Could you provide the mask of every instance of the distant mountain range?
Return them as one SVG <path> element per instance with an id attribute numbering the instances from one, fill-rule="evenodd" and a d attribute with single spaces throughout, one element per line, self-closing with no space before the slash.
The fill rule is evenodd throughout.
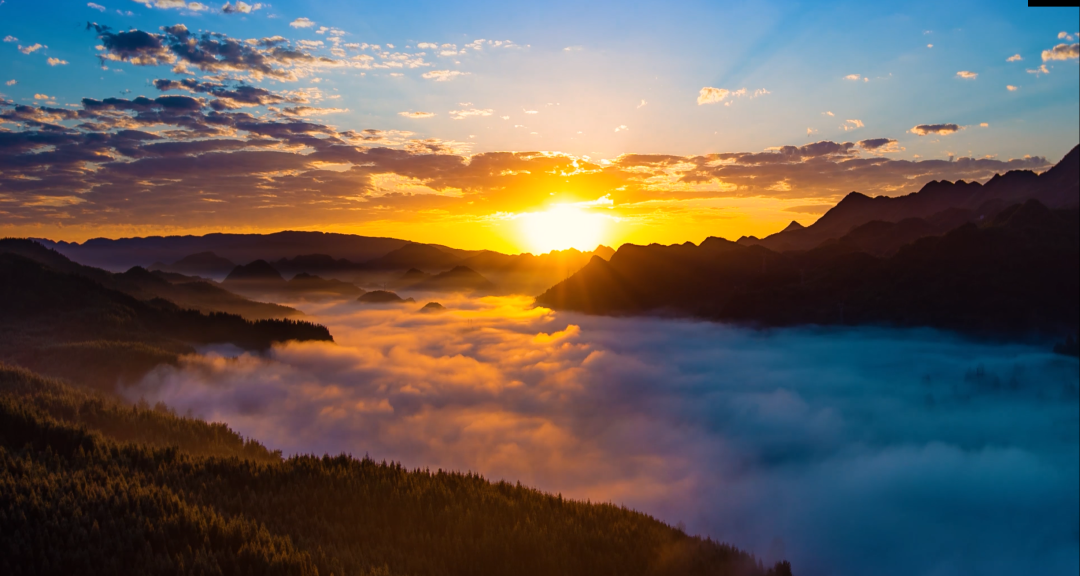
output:
<path id="1" fill-rule="evenodd" d="M 863 235 L 883 237 L 883 243 L 868 246 L 872 252 L 889 252 L 919 237 L 941 234 L 965 222 L 978 222 L 989 218 L 1006 207 L 1033 199 L 1050 208 L 1064 208 L 1076 206 L 1080 191 L 1078 180 L 1080 173 L 1080 147 L 1074 147 L 1057 165 L 1040 175 L 1030 171 L 1012 171 L 1004 175 L 996 175 L 984 185 L 974 182 L 929 182 L 918 192 L 898 197 L 869 197 L 853 191 L 811 226 L 804 227 L 794 222 L 782 231 L 762 239 L 751 237 L 739 238 L 738 243 L 745 246 L 760 245 L 775 251 L 809 250 L 830 239 L 838 239 L 869 223 L 898 223 L 900 227 L 874 226 Z"/>
<path id="2" fill-rule="evenodd" d="M 916 194 L 892 199 L 850 195 L 811 227 L 794 226 L 763 240 L 741 238 L 738 243 L 710 237 L 699 245 L 623 245 L 608 262 L 596 257 L 580 271 L 537 297 L 538 305 L 597 314 L 670 314 L 771 326 L 809 324 L 830 325 L 876 324 L 902 326 L 932 326 L 983 334 L 1060 336 L 1075 333 L 1080 322 L 1080 226 L 1077 151 L 1075 147 L 1056 167 L 1041 175 L 1017 171 L 996 177 L 985 185 L 932 183 Z"/>

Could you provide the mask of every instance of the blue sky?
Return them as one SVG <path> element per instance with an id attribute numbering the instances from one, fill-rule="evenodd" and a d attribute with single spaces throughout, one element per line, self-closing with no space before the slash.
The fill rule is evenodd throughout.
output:
<path id="1" fill-rule="evenodd" d="M 0 165 L 0 223 L 22 233 L 63 224 L 63 237 L 236 229 L 242 212 L 247 231 L 292 228 L 349 230 L 422 239 L 472 225 L 463 245 L 511 247 L 513 232 L 495 232 L 501 221 L 567 201 L 620 214 L 625 240 L 699 241 L 708 234 L 759 235 L 785 225 L 794 211 L 810 218 L 851 190 L 892 195 L 914 191 L 929 179 L 984 179 L 1009 169 L 1045 169 L 1080 141 L 1080 84 L 1077 55 L 1078 8 L 1030 9 L 1021 2 L 620 2 L 511 4 L 503 2 L 294 2 L 207 4 L 177 0 L 1 1 L 0 6 L 0 130 L 22 135 L 7 171 Z M 180 169 L 180 160 L 147 160 L 148 149 L 101 144 L 124 129 L 141 129 L 140 139 L 184 141 L 191 166 L 219 165 L 221 171 Z M 260 70 L 221 55 L 199 62 L 179 53 L 181 38 L 215 39 L 270 63 Z M 241 85 L 267 96 L 252 104 L 220 97 Z M 157 46 L 155 55 L 116 48 L 137 34 Z M 542 151 L 546 156 L 490 157 L 481 179 L 475 154 Z M 165 98 L 188 107 L 185 115 L 164 117 Z M 43 138 L 64 132 L 68 148 L 52 149 Z M 783 160 L 752 155 L 791 145 Z M 215 210 L 181 211 L 193 201 L 216 203 Z M 276 189 L 257 197 L 248 191 L 270 182 Z M 393 150 L 409 154 L 409 167 L 391 158 Z M 450 178 L 445 156 L 452 155 L 457 174 Z M 725 161 L 746 168 L 721 174 Z"/>
<path id="2" fill-rule="evenodd" d="M 272 2 L 248 14 L 222 14 L 216 2 L 203 11 L 149 7 L 133 0 L 102 0 L 103 12 L 76 1 L 51 1 L 45 18 L 39 1 L 5 0 L 0 35 L 19 38 L 3 45 L 2 79 L 19 81 L 1 90 L 15 101 L 32 101 L 34 94 L 54 95 L 61 104 L 125 93 L 155 95 L 147 81 L 164 76 L 161 69 L 119 64 L 106 73 L 97 66 L 94 33 L 85 31 L 85 21 L 150 31 L 178 23 L 243 39 L 280 35 L 292 40 L 327 41 L 321 25 L 342 30 L 342 42 L 378 44 L 388 51 L 429 53 L 430 68 L 326 71 L 294 83 L 342 96 L 332 104 L 349 111 L 324 118 L 341 127 L 409 130 L 420 135 L 472 143 L 474 150 L 556 150 L 605 157 L 631 152 L 686 154 L 748 150 L 827 139 L 898 138 L 911 156 L 1061 154 L 1077 143 L 1079 127 L 1077 60 L 1050 62 L 1048 75 L 1027 73 L 1043 64 L 1040 53 L 1064 41 L 1058 33 L 1075 34 L 1080 18 L 1076 9 L 1029 9 L 1018 2 L 883 3 L 660 2 L 549 2 L 514 5 L 502 2 Z M 463 46 L 477 39 L 510 40 L 517 48 L 491 48 L 448 59 L 415 47 L 422 42 Z M 695 104 L 700 87 L 769 91 L 759 98 L 734 98 L 731 106 Z M 989 125 L 988 129 L 970 128 L 948 139 L 923 139 L 907 132 L 915 124 Z M 450 81 L 434 82 L 420 76 L 433 68 L 466 72 Z M 448 112 L 463 109 L 492 110 L 492 115 L 453 121 Z M 434 117 L 418 121 L 398 116 L 399 111 L 433 112 Z M 18 47 L 38 43 L 49 46 L 26 56 Z M 307 29 L 289 26 L 300 17 L 316 23 Z M 979 74 L 969 81 L 955 76 L 961 70 Z M 49 67 L 48 56 L 69 62 Z M 854 73 L 870 82 L 843 80 Z M 1006 62 L 1016 53 L 1023 61 Z"/>

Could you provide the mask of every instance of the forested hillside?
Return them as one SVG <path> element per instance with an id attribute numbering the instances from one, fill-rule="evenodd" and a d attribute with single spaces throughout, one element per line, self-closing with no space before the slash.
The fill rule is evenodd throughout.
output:
<path id="1" fill-rule="evenodd" d="M 106 397 L 0 364 L 0 535 L 0 573 L 14 575 L 174 574 L 429 575 L 693 575 L 782 576 L 792 573 L 786 562 L 767 570 L 749 555 L 728 546 L 689 536 L 646 515 L 611 505 L 576 502 L 504 482 L 492 483 L 475 474 L 405 469 L 398 465 L 348 457 L 299 457 L 283 460 L 254 441 L 245 440 L 223 426 L 177 417 L 162 407 L 128 407 Z"/>

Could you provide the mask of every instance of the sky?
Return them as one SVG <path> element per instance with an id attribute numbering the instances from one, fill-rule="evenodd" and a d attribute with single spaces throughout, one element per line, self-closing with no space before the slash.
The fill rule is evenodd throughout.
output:
<path id="1" fill-rule="evenodd" d="M 464 298 L 440 296 L 445 313 L 417 314 L 421 304 L 367 308 L 354 303 L 297 304 L 334 333 L 335 343 L 286 343 L 260 355 L 219 347 L 159 368 L 125 393 L 131 401 L 163 402 L 178 412 L 219 421 L 284 453 L 349 454 L 402 463 L 405 467 L 470 471 L 574 498 L 627 505 L 672 524 L 749 550 L 771 562 L 786 558 L 802 576 L 896 576 L 1074 574 L 1078 569 L 1080 439 L 1077 361 L 1037 346 L 974 341 L 930 329 L 808 328 L 756 330 L 706 322 L 581 316 L 534 307 L 530 298 Z"/>
<path id="2" fill-rule="evenodd" d="M 935 179 L 983 180 L 1010 169 L 1045 170 L 1080 141 L 1077 8 L 1028 8 L 1021 2 L 592 2 L 550 2 L 518 5 L 502 2 L 190 2 L 175 0 L 50 1 L 45 15 L 40 1 L 2 0 L 0 10 L 0 221 L 5 235 L 46 237 L 57 240 L 231 231 L 326 230 L 514 252 L 628 242 L 699 242 L 709 236 L 766 235 L 796 220 L 807 225 L 848 192 L 893 195 L 908 193 Z"/>

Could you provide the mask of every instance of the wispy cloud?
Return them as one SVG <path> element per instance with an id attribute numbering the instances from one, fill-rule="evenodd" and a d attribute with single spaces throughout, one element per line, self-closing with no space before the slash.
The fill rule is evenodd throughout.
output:
<path id="1" fill-rule="evenodd" d="M 106 9 L 106 7 L 95 3 L 91 2 L 87 4 L 87 7 L 96 10 L 100 12 L 104 12 Z"/>
<path id="2" fill-rule="evenodd" d="M 965 71 L 960 71 L 955 74 L 959 78 L 969 80 L 973 80 L 978 77 L 978 73 L 973 72 L 964 70 Z"/>
<path id="3" fill-rule="evenodd" d="M 470 109 L 466 109 L 450 111 L 449 114 L 453 120 L 460 120 L 472 117 L 484 117 L 491 116 L 495 112 L 491 109 L 477 109 L 474 108 Z"/>
<path id="4" fill-rule="evenodd" d="M 460 76 L 467 75 L 468 73 L 455 70 L 433 70 L 422 74 L 422 78 L 429 79 L 439 82 L 449 81 Z"/>
<path id="5" fill-rule="evenodd" d="M 431 112 L 413 111 L 404 111 L 397 114 L 401 116 L 412 119 L 421 119 L 432 118 L 437 114 Z"/>
<path id="6" fill-rule="evenodd" d="M 48 47 L 38 43 L 36 43 L 25 47 L 21 45 L 18 46 L 18 50 L 22 53 L 28 55 L 34 52 Z"/>
<path id="7" fill-rule="evenodd" d="M 1010 62 L 1015 62 L 1022 61 L 1023 59 L 1019 53 L 1018 53 L 1011 56 L 1005 61 Z"/>
<path id="8" fill-rule="evenodd" d="M 305 17 L 294 19 L 289 25 L 294 28 L 310 28 L 315 26 L 315 22 Z"/>
<path id="9" fill-rule="evenodd" d="M 183 0 L 133 0 L 149 8 L 190 10 L 192 12 L 200 12 L 210 10 L 208 5 L 198 2 L 186 2 Z"/>
<path id="10" fill-rule="evenodd" d="M 864 124 L 861 120 L 857 119 L 847 119 L 841 127 L 842 130 L 847 131 L 863 128 Z"/>

